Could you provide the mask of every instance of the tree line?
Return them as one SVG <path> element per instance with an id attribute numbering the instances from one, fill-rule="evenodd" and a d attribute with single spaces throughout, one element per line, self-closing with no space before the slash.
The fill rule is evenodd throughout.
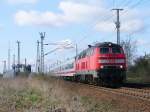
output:
<path id="1" fill-rule="evenodd" d="M 128 39 L 121 42 L 122 47 L 123 46 L 125 54 L 126 54 L 127 62 L 127 68 L 128 66 L 127 73 L 127 79 L 134 82 L 137 82 L 150 83 L 150 54 L 148 54 L 144 53 L 146 54 L 142 56 L 137 56 L 136 51 L 137 53 L 137 47 L 136 42 L 130 39 Z"/>

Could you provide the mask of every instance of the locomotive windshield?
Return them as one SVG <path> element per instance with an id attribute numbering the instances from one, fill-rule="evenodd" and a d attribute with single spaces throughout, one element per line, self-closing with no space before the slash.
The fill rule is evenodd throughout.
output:
<path id="1" fill-rule="evenodd" d="M 115 54 L 119 54 L 123 53 L 122 49 L 119 47 L 101 47 L 100 49 L 100 53 L 103 54 L 107 54 L 111 53 Z"/>
<path id="2" fill-rule="evenodd" d="M 100 53 L 103 54 L 108 54 L 109 52 L 109 48 L 107 47 L 104 47 L 100 48 Z"/>
<path id="3" fill-rule="evenodd" d="M 120 47 L 113 47 L 112 49 L 112 53 L 116 53 L 114 54 L 118 53 L 122 53 L 122 51 Z"/>

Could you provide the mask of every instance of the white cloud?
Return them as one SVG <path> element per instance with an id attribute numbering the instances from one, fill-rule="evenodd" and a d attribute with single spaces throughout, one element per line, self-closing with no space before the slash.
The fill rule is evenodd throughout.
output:
<path id="1" fill-rule="evenodd" d="M 22 11 L 18 11 L 15 16 L 15 20 L 17 24 L 22 26 L 27 25 L 40 25 L 55 26 L 59 26 L 63 24 L 63 19 L 61 15 L 58 15 L 51 12 L 47 12 L 41 13 L 37 11 L 28 11 L 30 12 Z"/>
<path id="2" fill-rule="evenodd" d="M 126 9 L 126 11 L 120 12 L 120 16 L 121 20 L 120 18 L 121 24 L 121 31 L 125 33 L 133 33 L 138 32 L 144 29 L 144 24 L 142 20 L 142 19 L 139 18 L 139 16 L 140 16 L 138 11 L 136 10 L 134 10 Z M 115 19 L 112 19 L 114 18 L 107 20 L 109 21 L 101 21 L 96 24 L 95 27 L 96 30 L 102 32 L 114 32 L 115 28 L 116 15 L 114 15 Z"/>
<path id="3" fill-rule="evenodd" d="M 124 32 L 133 33 L 138 32 L 144 29 L 144 25 L 142 21 L 137 19 L 131 19 L 133 20 L 126 21 L 123 23 L 122 24 L 121 30 Z"/>
<path id="4" fill-rule="evenodd" d="M 66 1 L 62 2 L 59 4 L 59 8 L 63 11 L 63 15 L 65 20 L 71 22 L 80 22 L 92 20 L 95 18 L 97 18 L 99 14 L 103 14 L 104 10 L 104 9 L 102 6 L 101 8 L 96 6 L 97 5 L 91 5 L 82 3 L 70 2 L 64 2 Z"/>
<path id="5" fill-rule="evenodd" d="M 25 3 L 32 4 L 37 2 L 37 0 L 8 0 L 9 3 L 16 4 L 24 4 Z"/>
<path id="6" fill-rule="evenodd" d="M 78 0 L 64 0 L 60 2 L 58 7 L 60 11 L 59 13 L 55 13 L 50 11 L 43 12 L 35 11 L 18 11 L 15 15 L 15 20 L 17 24 L 22 26 L 27 25 L 35 25 L 54 26 L 61 26 L 69 24 L 73 24 L 77 23 L 79 24 L 84 23 L 91 25 L 91 24 L 95 25 L 95 29 L 98 31 L 103 32 L 114 32 L 115 25 L 111 18 L 109 21 L 105 21 L 104 17 L 105 18 L 111 17 L 113 16 L 111 11 L 109 10 L 108 9 L 103 1 L 104 0 L 95 0 L 95 2 L 92 1 L 94 0 L 83 0 L 82 2 Z M 138 12 L 137 10 L 128 10 L 129 12 L 122 15 L 121 16 L 122 23 L 121 28 L 122 31 L 131 33 L 132 32 L 136 32 L 140 30 L 144 27 L 143 24 L 142 20 L 138 19 L 137 20 Z"/>
<path id="7" fill-rule="evenodd" d="M 99 22 L 95 25 L 95 29 L 98 31 L 103 32 L 107 32 L 105 33 L 110 32 L 114 31 L 115 25 L 113 22 L 109 21 L 101 21 L 103 22 Z"/>
<path id="8" fill-rule="evenodd" d="M 104 9 L 103 8 L 95 7 L 94 5 L 92 6 L 88 4 L 79 3 L 67 1 L 63 1 L 59 3 L 59 8 L 62 13 L 54 13 L 49 11 L 45 12 L 31 11 L 18 11 L 15 15 L 15 20 L 17 24 L 22 25 L 40 25 L 55 26 L 59 26 L 70 23 L 75 23 L 88 22 L 94 19 L 94 18 L 98 18 L 98 15 L 103 13 L 104 11 Z"/>
<path id="9" fill-rule="evenodd" d="M 144 29 L 144 25 L 142 21 L 137 19 L 130 19 L 132 20 L 127 20 L 121 23 L 121 31 L 125 33 L 135 33 L 140 31 Z M 110 32 L 114 32 L 114 31 L 116 27 L 114 22 L 110 21 L 101 21 L 103 22 L 98 22 L 95 27 L 96 30 L 102 32 L 107 32 L 105 33 Z"/>

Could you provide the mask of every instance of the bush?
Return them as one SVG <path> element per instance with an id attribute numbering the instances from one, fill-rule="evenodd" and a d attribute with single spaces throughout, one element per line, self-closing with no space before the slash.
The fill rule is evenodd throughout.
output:
<path id="1" fill-rule="evenodd" d="M 134 61 L 134 65 L 133 65 L 129 68 L 128 75 L 129 78 L 133 78 L 136 79 L 141 82 L 150 82 L 150 57 L 148 56 L 143 56 L 138 58 Z"/>

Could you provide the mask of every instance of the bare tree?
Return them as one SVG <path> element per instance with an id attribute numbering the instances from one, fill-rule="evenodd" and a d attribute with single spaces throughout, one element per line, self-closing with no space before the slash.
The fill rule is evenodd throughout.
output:
<path id="1" fill-rule="evenodd" d="M 127 65 L 130 67 L 133 63 L 134 57 L 135 59 L 137 49 L 136 42 L 137 41 L 133 41 L 131 38 L 127 38 L 129 39 L 123 40 L 121 41 L 121 45 L 123 48 L 126 55 L 127 61 Z"/>

